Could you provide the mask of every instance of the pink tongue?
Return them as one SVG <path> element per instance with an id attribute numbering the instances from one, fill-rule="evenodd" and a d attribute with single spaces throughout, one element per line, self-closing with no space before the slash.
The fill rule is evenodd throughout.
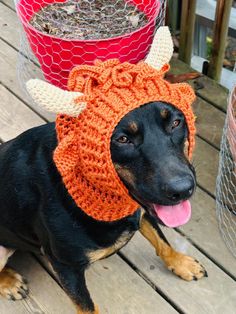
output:
<path id="1" fill-rule="evenodd" d="M 167 206 L 154 204 L 154 208 L 157 215 L 160 219 L 166 226 L 174 228 L 184 224 L 188 222 L 191 216 L 191 206 L 190 201 L 186 200 L 177 205 L 175 205 Z"/>

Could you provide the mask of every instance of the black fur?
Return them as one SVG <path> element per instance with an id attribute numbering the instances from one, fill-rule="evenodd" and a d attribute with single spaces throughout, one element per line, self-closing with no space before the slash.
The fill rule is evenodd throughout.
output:
<path id="1" fill-rule="evenodd" d="M 84 309 L 92 311 L 94 307 L 85 284 L 84 271 L 90 263 L 87 253 L 112 246 L 125 231 L 132 234 L 139 229 L 140 209 L 133 215 L 116 222 L 109 223 L 96 221 L 88 216 L 78 208 L 64 187 L 62 180 L 52 160 L 52 155 L 57 143 L 54 123 L 45 125 L 28 130 L 16 138 L 0 146 L 0 245 L 14 249 L 39 253 L 43 250 L 58 274 L 62 284 L 72 299 Z M 155 224 L 151 203 L 173 204 L 190 197 L 195 185 L 195 176 L 192 167 L 183 154 L 183 147 L 187 134 L 187 130 L 183 115 L 170 105 L 161 103 L 151 103 L 131 112 L 123 118 L 114 131 L 111 142 L 111 151 L 113 162 L 130 170 L 135 179 L 134 184 L 130 184 L 120 175 L 132 195 L 146 209 L 148 214 L 152 216 L 151 221 Z M 138 126 L 138 131 L 133 134 L 128 127 L 130 121 L 134 121 Z M 173 192 L 176 181 L 182 186 L 184 191 Z M 180 120 L 180 125 L 173 129 L 172 124 L 176 119 Z M 161 115 L 162 109 L 167 109 L 168 113 L 164 119 Z M 129 138 L 127 143 L 120 143 L 121 136 Z M 191 191 L 186 194 L 186 187 Z"/>

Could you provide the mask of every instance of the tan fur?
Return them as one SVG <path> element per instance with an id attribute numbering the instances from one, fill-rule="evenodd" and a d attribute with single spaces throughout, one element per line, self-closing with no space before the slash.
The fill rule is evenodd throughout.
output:
<path id="1" fill-rule="evenodd" d="M 135 121 L 131 121 L 130 123 L 129 121 L 128 127 L 129 125 L 129 130 L 132 131 L 130 132 L 134 134 L 138 132 L 138 126 L 136 122 Z"/>
<path id="2" fill-rule="evenodd" d="M 206 271 L 200 263 L 193 258 L 185 255 L 176 251 L 163 240 L 160 237 L 157 232 L 147 220 L 142 216 L 140 227 L 140 231 L 144 237 L 148 239 L 148 241 L 152 244 L 155 249 L 157 254 L 163 261 L 169 270 L 170 270 L 183 279 L 189 281 L 199 279 L 206 275 Z"/>
<path id="3" fill-rule="evenodd" d="M 189 144 L 187 139 L 184 144 L 184 153 L 187 158 L 188 158 L 188 152 Z"/>
<path id="4" fill-rule="evenodd" d="M 90 263 L 94 263 L 96 261 L 104 258 L 114 253 L 124 246 L 131 238 L 132 237 L 134 233 L 130 233 L 123 233 L 121 237 L 115 242 L 115 244 L 110 247 L 102 249 L 97 250 L 95 251 L 91 251 L 87 253 L 87 257 L 89 258 L 90 262 Z"/>
<path id="5" fill-rule="evenodd" d="M 160 112 L 161 117 L 164 119 L 166 119 L 168 117 L 169 111 L 166 109 L 162 109 Z"/>
<path id="6" fill-rule="evenodd" d="M 128 169 L 119 165 L 120 164 L 114 164 L 114 166 L 116 170 L 120 177 L 120 178 L 129 184 L 133 187 L 135 187 L 135 177 L 133 173 Z"/>
<path id="7" fill-rule="evenodd" d="M 28 289 L 22 276 L 17 273 L 13 270 L 9 268 L 5 267 L 0 273 L 0 294 L 7 299 L 18 300 L 25 298 L 28 292 Z"/>
<path id="8" fill-rule="evenodd" d="M 4 268 L 9 258 L 14 252 L 14 250 L 5 248 L 6 247 L 0 246 L 0 271 Z"/>
<path id="9" fill-rule="evenodd" d="M 99 311 L 98 306 L 95 305 L 95 310 L 93 311 L 85 311 L 81 309 L 82 308 L 77 305 L 76 308 L 77 306 L 77 314 L 99 314 Z"/>

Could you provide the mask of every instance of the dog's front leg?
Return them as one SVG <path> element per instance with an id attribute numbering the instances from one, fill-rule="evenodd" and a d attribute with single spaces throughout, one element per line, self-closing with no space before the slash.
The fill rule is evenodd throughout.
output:
<path id="1" fill-rule="evenodd" d="M 74 268 L 56 261 L 55 259 L 49 258 L 51 264 L 53 269 L 57 274 L 61 284 L 66 292 L 75 304 L 77 310 L 77 314 L 99 314 L 98 308 L 94 304 L 91 298 L 88 290 L 86 285 L 85 274 L 85 268 Z"/>
<path id="2" fill-rule="evenodd" d="M 169 270 L 170 270 L 183 279 L 188 281 L 195 280 L 199 279 L 203 277 L 207 277 L 207 273 L 203 266 L 199 262 L 193 258 L 176 251 L 171 247 L 155 220 L 155 219 L 143 212 L 140 223 L 140 231 L 143 236 L 152 244 L 155 249 L 157 254 L 163 261 Z"/>

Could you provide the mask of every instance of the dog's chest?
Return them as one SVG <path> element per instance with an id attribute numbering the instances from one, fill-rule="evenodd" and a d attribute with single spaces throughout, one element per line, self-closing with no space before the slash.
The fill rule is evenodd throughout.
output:
<path id="1" fill-rule="evenodd" d="M 91 264 L 92 263 L 96 261 L 107 257 L 111 255 L 120 249 L 131 239 L 135 232 L 126 231 L 122 233 L 122 234 L 116 241 L 114 244 L 106 248 L 102 248 L 97 250 L 91 251 L 90 251 L 86 254 Z"/>

